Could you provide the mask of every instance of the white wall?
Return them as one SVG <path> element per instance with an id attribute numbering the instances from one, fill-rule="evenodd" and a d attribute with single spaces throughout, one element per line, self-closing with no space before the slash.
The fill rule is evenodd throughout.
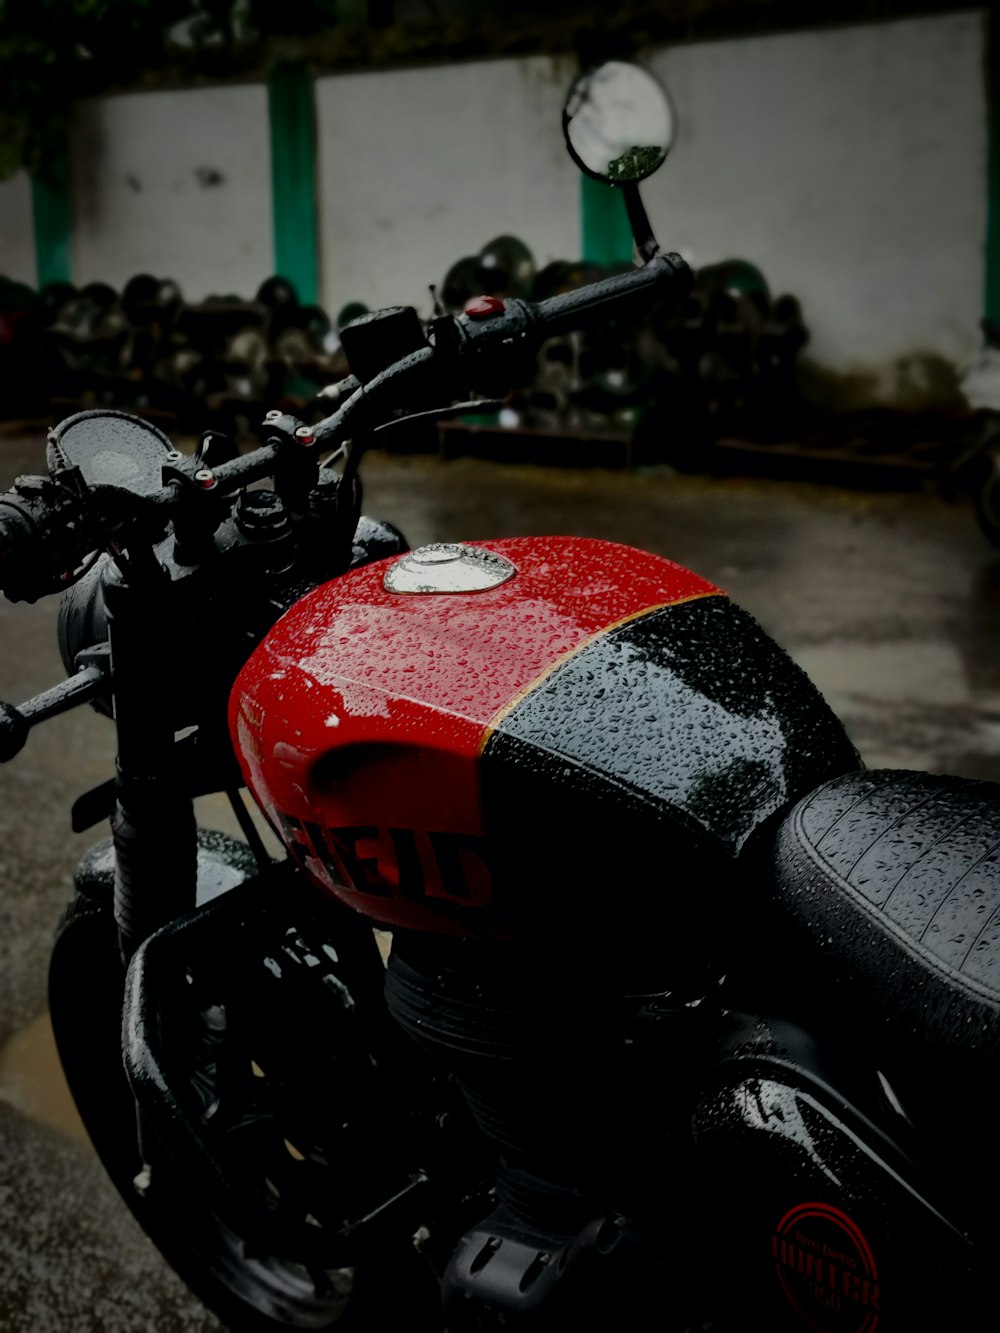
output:
<path id="1" fill-rule="evenodd" d="M 84 101 L 78 105 L 71 144 L 73 207 L 72 274 L 78 284 L 98 280 L 118 287 L 140 271 L 178 280 L 187 299 L 199 299 L 210 293 L 252 296 L 260 282 L 273 271 L 269 136 L 266 87 L 253 84 L 174 92 L 139 93 Z"/>
<path id="2" fill-rule="evenodd" d="M 561 129 L 561 109 L 573 67 L 564 61 L 534 58 L 327 77 L 317 82 L 320 227 L 323 298 L 333 316 L 348 300 L 361 300 L 370 306 L 410 304 L 429 314 L 428 283 L 441 283 L 450 265 L 503 233 L 514 233 L 529 245 L 540 267 L 554 258 L 578 258 L 580 244 L 579 179 L 565 152 Z"/>
<path id="3" fill-rule="evenodd" d="M 650 214 L 663 246 L 679 249 L 697 266 L 739 256 L 760 265 L 775 294 L 788 290 L 799 296 L 812 335 L 811 356 L 832 370 L 873 373 L 891 394 L 897 359 L 935 353 L 964 368 L 976 353 L 983 304 L 987 142 L 983 14 L 971 11 L 941 17 L 681 46 L 647 53 L 647 62 L 669 86 L 681 128 L 668 164 L 644 188 Z M 563 148 L 560 115 L 572 67 L 536 59 L 329 77 L 317 82 L 323 295 L 333 314 L 348 300 L 427 307 L 426 283 L 441 280 L 450 263 L 506 230 L 523 237 L 541 263 L 580 256 L 579 182 Z"/>
<path id="4" fill-rule="evenodd" d="M 909 353 L 931 351 L 965 365 L 976 351 L 983 308 L 987 130 L 983 71 L 984 15 L 964 14 L 827 31 L 685 46 L 653 54 L 650 63 L 674 96 L 680 126 L 677 144 L 662 171 L 643 188 L 661 244 L 683 251 L 696 265 L 739 256 L 760 265 L 773 290 L 798 294 L 813 335 L 811 355 L 833 369 L 878 368 Z"/>
<path id="5" fill-rule="evenodd" d="M 679 139 L 663 171 L 645 186 L 648 209 L 663 245 L 681 250 L 697 265 L 739 256 L 760 265 L 774 290 L 798 294 L 812 335 L 811 355 L 833 370 L 879 373 L 887 384 L 899 357 L 935 353 L 964 368 L 975 355 L 983 304 L 987 142 L 983 12 L 969 11 L 932 18 L 683 46 L 649 53 L 648 61 L 669 86 L 679 115 Z M 533 58 L 324 77 L 316 83 L 322 299 L 334 315 L 347 300 L 428 307 L 427 283 L 441 281 L 451 263 L 506 231 L 524 238 L 541 264 L 580 253 L 579 179 L 561 143 L 561 107 L 573 70 L 568 61 Z M 81 103 L 73 141 L 73 279 L 122 283 L 139 270 L 176 278 L 190 298 L 227 290 L 250 296 L 274 265 L 266 88 L 258 85 L 112 97 Z M 23 175 L 0 189 L 0 272 L 34 280 L 29 190 Z"/>
<path id="6" fill-rule="evenodd" d="M 21 170 L 9 179 L 0 183 L 0 275 L 35 286 L 37 281 L 30 181 L 26 173 Z"/>

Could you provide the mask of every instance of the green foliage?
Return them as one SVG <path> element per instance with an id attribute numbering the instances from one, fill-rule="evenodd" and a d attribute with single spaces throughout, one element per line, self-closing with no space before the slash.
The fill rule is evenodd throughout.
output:
<path id="1" fill-rule="evenodd" d="M 193 8 L 189 0 L 0 0 L 0 179 L 22 166 L 42 173 L 64 137 L 71 101 L 81 69 L 116 62 L 119 69 L 139 52 L 144 65 L 161 54 L 168 29 Z"/>
<path id="2" fill-rule="evenodd" d="M 22 167 L 43 174 L 64 143 L 74 97 L 106 87 L 135 85 L 145 73 L 177 55 L 210 46 L 225 48 L 274 36 L 306 36 L 359 16 L 357 0 L 0 0 L 0 180 Z"/>
<path id="3" fill-rule="evenodd" d="M 607 175 L 610 181 L 617 183 L 643 180 L 657 170 L 664 158 L 664 148 L 655 146 L 633 146 L 623 154 L 608 162 Z"/>
<path id="4" fill-rule="evenodd" d="M 344 19 L 350 19 L 358 11 L 358 5 L 348 0 L 279 0 L 247 0 L 244 22 L 249 31 L 270 36 L 305 36 L 326 28 L 332 27 Z"/>

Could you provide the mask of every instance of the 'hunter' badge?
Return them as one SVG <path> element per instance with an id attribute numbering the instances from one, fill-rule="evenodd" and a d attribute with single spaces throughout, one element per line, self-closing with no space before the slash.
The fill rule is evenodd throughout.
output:
<path id="1" fill-rule="evenodd" d="M 779 1223 L 772 1238 L 772 1251 L 777 1277 L 791 1305 L 810 1328 L 822 1333 L 876 1333 L 880 1314 L 878 1274 L 870 1247 L 859 1227 L 844 1213 L 830 1204 L 809 1201 L 789 1210 Z"/>

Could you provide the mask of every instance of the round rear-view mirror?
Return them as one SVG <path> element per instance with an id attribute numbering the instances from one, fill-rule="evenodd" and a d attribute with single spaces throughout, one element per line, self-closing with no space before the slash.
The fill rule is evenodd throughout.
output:
<path id="1" fill-rule="evenodd" d="M 610 61 L 582 74 L 571 87 L 563 112 L 563 128 L 570 154 L 585 173 L 611 184 L 624 185 L 641 181 L 655 172 L 664 161 L 675 137 L 676 119 L 665 89 L 653 75 L 639 66 L 621 61 Z"/>

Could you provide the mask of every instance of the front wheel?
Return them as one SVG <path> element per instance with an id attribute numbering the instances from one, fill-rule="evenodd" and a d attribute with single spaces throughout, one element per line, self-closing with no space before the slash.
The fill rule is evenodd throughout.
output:
<path id="1" fill-rule="evenodd" d="M 121 1022 L 124 978 L 110 900 L 79 894 L 66 912 L 57 934 L 49 969 L 49 1000 L 55 1037 L 66 1078 L 84 1124 L 108 1175 L 144 1231 L 187 1285 L 231 1329 L 248 1333 L 275 1333 L 279 1330 L 336 1330 L 340 1333 L 378 1333 L 404 1327 L 413 1333 L 442 1333 L 438 1281 L 408 1239 L 353 1268 L 315 1270 L 277 1255 L 261 1254 L 209 1210 L 195 1183 L 182 1179 L 145 1132 L 141 1156 L 137 1144 L 135 1102 L 122 1065 Z"/>

